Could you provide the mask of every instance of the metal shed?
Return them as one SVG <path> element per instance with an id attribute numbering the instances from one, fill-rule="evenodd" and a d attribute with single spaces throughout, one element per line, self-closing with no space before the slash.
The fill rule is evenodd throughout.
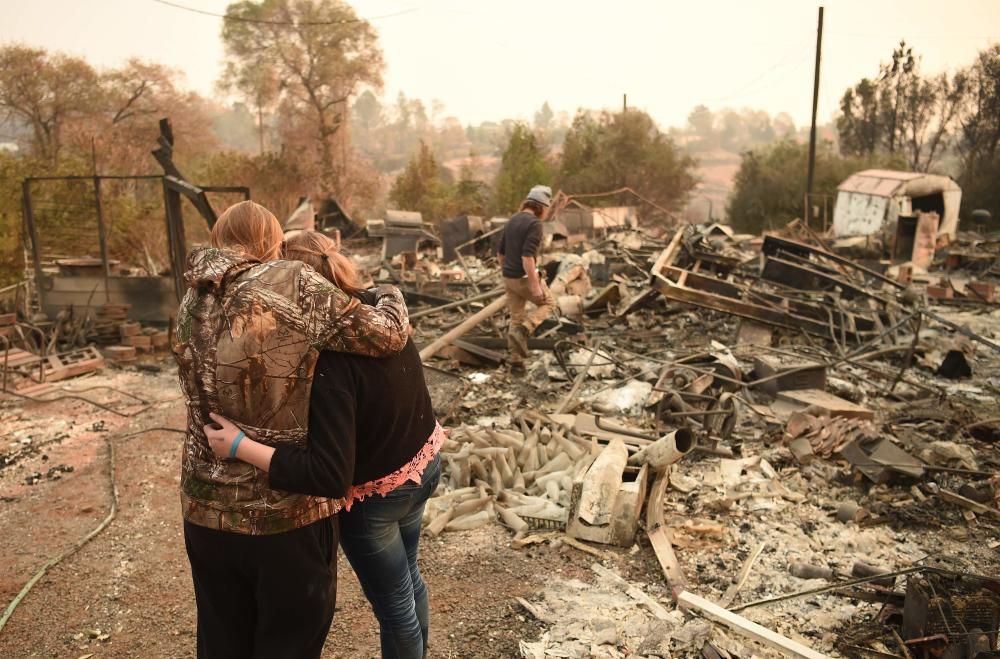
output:
<path id="1" fill-rule="evenodd" d="M 926 213 L 935 212 L 940 218 L 936 235 L 954 238 L 958 229 L 961 189 L 950 177 L 922 173 L 872 169 L 855 173 L 839 185 L 834 213 L 833 230 L 835 237 L 869 235 L 882 232 L 890 236 L 894 235 L 899 216 L 911 217 L 920 212 Z"/>

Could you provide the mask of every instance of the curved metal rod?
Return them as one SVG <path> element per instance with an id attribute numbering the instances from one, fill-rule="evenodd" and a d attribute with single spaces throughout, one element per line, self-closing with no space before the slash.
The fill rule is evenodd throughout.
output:
<path id="1" fill-rule="evenodd" d="M 43 330 L 35 325 L 25 322 L 20 322 L 15 325 L 20 333 L 25 328 L 26 328 L 33 332 L 37 333 L 40 340 L 39 343 L 39 348 L 41 352 L 40 356 L 44 359 L 48 353 L 45 337 L 45 334 Z"/>
<path id="2" fill-rule="evenodd" d="M 144 405 L 152 403 L 153 404 L 165 401 L 149 401 L 124 391 L 108 385 L 95 385 L 95 386 L 79 389 L 72 389 L 60 388 L 53 391 L 69 395 L 74 395 L 101 389 L 105 389 L 135 400 Z M 176 398 L 168 400 L 178 400 Z"/>
<path id="3" fill-rule="evenodd" d="M 590 365 L 595 366 L 614 365 L 624 369 L 625 364 L 606 353 L 601 353 L 592 346 L 584 345 L 568 339 L 563 339 L 557 341 L 553 346 L 553 353 L 557 361 L 570 380 L 574 379 L 578 374 L 570 371 L 571 367 L 578 369 L 585 367 L 582 365 L 569 364 L 566 360 L 566 355 L 563 354 L 565 346 L 572 346 L 593 353 L 595 358 L 599 355 L 604 361 L 601 363 L 595 363 Z"/>
<path id="4" fill-rule="evenodd" d="M 120 412 L 114 408 L 81 396 L 67 394 L 59 396 L 55 398 L 45 399 L 30 396 L 12 391 L 6 391 L 5 393 L 16 397 L 36 403 L 51 403 L 66 400 L 75 399 L 89 404 L 121 417 L 128 417 L 135 416 L 144 412 L 152 407 L 152 405 L 146 405 L 138 410 L 127 413 Z"/>

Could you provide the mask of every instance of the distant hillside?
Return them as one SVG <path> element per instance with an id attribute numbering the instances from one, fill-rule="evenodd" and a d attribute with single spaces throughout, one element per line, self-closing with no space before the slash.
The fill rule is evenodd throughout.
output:
<path id="1" fill-rule="evenodd" d="M 712 150 L 698 154 L 699 166 L 697 172 L 700 181 L 683 213 L 683 218 L 690 222 L 706 222 L 712 220 L 724 220 L 728 197 L 732 189 L 734 177 L 739 169 L 741 158 L 740 154 L 720 149 Z M 711 209 L 711 218 L 708 217 Z"/>

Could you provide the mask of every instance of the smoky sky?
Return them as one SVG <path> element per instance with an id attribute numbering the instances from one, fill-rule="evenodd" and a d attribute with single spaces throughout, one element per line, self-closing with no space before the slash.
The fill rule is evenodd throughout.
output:
<path id="1" fill-rule="evenodd" d="M 798 125 L 808 124 L 811 102 L 817 4 L 801 0 L 622 0 L 612 3 L 583 0 L 355 0 L 352 5 L 377 28 L 386 63 L 384 97 L 391 104 L 400 91 L 431 106 L 434 99 L 444 104 L 438 119 L 452 114 L 465 123 L 512 118 L 529 119 L 546 100 L 556 112 L 574 113 L 577 108 L 619 108 L 626 92 L 630 106 L 644 108 L 664 126 L 682 124 L 691 108 L 701 102 L 713 109 L 746 107 L 790 114 Z M 0 41 L 25 43 L 82 56 L 98 67 L 116 66 L 132 55 L 162 63 L 182 72 L 189 87 L 205 95 L 219 96 L 214 87 L 222 66 L 221 20 L 144 0 L 0 0 Z M 946 3 L 927 0 L 835 0 L 826 2 L 819 119 L 831 120 L 844 89 L 864 76 L 874 76 L 900 39 L 905 38 L 921 57 L 924 72 L 950 72 L 971 62 L 979 50 L 1000 39 L 1000 0 L 952 0 Z M 175 0 L 179 4 L 220 14 L 225 11 L 227 0 Z"/>

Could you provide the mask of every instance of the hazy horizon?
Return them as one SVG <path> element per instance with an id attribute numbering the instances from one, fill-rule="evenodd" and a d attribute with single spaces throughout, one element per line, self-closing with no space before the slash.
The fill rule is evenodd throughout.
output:
<path id="1" fill-rule="evenodd" d="M 392 104 L 399 92 L 424 101 L 430 111 L 433 99 L 444 104 L 443 116 L 456 116 L 464 125 L 509 118 L 529 120 L 543 103 L 571 115 L 580 107 L 620 109 L 625 92 L 630 106 L 646 110 L 664 127 L 682 125 L 693 106 L 750 108 L 791 115 L 798 127 L 809 124 L 817 6 L 797 0 L 768 0 L 755 3 L 708 1 L 698 4 L 625 0 L 609 7 L 562 0 L 470 4 L 456 0 L 355 0 L 352 4 L 360 16 L 370 19 L 378 32 L 386 63 L 383 99 Z M 222 100 L 215 87 L 224 53 L 219 35 L 222 20 L 147 0 L 36 0 L 30 3 L 1 0 L 5 17 L 0 32 L 0 43 L 18 42 L 81 56 L 99 68 L 118 66 L 132 55 L 164 64 L 182 72 L 186 86 L 204 95 Z M 921 55 L 924 72 L 952 71 L 971 62 L 979 50 L 1000 39 L 1000 1 L 956 0 L 942 10 L 940 3 L 918 0 L 901 7 L 897 2 L 839 0 L 826 2 L 819 122 L 831 121 L 843 90 L 864 76 L 873 76 L 902 37 Z M 176 0 L 179 5 L 224 14 L 229 0 Z"/>

